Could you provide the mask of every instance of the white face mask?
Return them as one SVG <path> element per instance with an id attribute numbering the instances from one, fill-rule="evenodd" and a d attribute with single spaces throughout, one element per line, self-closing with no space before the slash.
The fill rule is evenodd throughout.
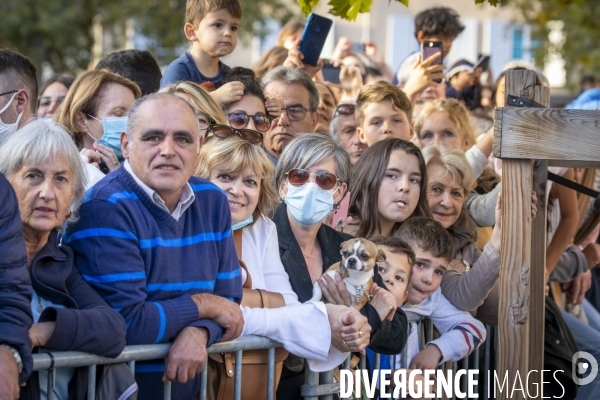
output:
<path id="1" fill-rule="evenodd" d="M 3 122 L 0 117 L 0 144 L 11 134 L 18 130 L 18 124 L 22 116 L 23 112 L 21 112 L 18 117 L 16 121 L 12 124 L 7 124 Z M 18 92 L 15 92 L 11 98 L 8 102 L 0 112 L 0 116 L 7 110 Z"/>

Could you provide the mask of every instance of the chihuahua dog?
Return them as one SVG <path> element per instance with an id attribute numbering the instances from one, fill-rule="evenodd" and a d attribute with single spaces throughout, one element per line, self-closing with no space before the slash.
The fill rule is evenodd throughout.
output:
<path id="1" fill-rule="evenodd" d="M 347 289 L 351 296 L 353 301 L 353 307 L 359 310 L 370 300 L 370 288 L 373 281 L 374 271 L 377 261 L 384 261 L 386 258 L 384 252 L 377 248 L 375 244 L 368 240 L 359 238 L 346 241 L 341 244 L 341 250 L 342 260 L 329 268 L 324 272 L 335 280 L 335 272 L 339 273 L 342 277 Z M 310 301 L 320 301 L 323 295 L 318 282 L 315 282 L 313 289 L 313 296 Z"/>

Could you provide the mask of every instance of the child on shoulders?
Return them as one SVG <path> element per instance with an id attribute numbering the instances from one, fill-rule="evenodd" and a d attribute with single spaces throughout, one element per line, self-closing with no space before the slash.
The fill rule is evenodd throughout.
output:
<path id="1" fill-rule="evenodd" d="M 186 22 L 184 26 L 184 31 L 187 38 L 191 43 L 191 49 L 185 52 L 168 66 L 161 80 L 161 87 L 181 81 L 192 81 L 200 84 L 208 82 L 216 89 L 211 94 L 219 104 L 236 102 L 241 99 L 245 88 L 241 82 L 231 82 L 223 84 L 223 79 L 230 68 L 219 59 L 233 52 L 237 44 L 237 35 L 242 13 L 242 9 L 238 0 L 224 0 L 220 1 L 208 0 L 187 0 L 186 9 Z"/>

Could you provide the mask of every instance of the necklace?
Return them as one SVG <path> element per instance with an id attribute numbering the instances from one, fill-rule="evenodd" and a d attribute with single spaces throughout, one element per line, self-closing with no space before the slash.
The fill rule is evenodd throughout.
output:
<path id="1" fill-rule="evenodd" d="M 41 297 L 38 295 L 37 294 L 38 302 L 38 310 L 40 313 L 41 314 L 44 310 Z"/>
<path id="2" fill-rule="evenodd" d="M 313 254 L 316 247 L 313 243 L 313 245 L 312 249 L 309 255 L 306 255 L 303 251 L 302 254 L 307 258 L 311 258 L 312 254 Z"/>

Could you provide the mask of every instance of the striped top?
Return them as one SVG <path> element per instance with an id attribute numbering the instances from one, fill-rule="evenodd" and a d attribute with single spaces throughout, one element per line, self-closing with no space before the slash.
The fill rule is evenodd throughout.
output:
<path id="1" fill-rule="evenodd" d="M 178 221 L 154 203 L 123 167 L 98 182 L 88 191 L 77 222 L 69 227 L 64 242 L 74 249 L 76 264 L 82 275 L 111 306 L 122 314 L 127 324 L 127 345 L 168 342 L 174 340 L 178 333 L 187 326 L 206 327 L 209 334 L 208 346 L 219 340 L 223 329 L 211 320 L 199 319 L 198 308 L 190 295 L 198 293 L 212 293 L 240 303 L 242 294 L 239 264 L 231 231 L 231 217 L 226 196 L 218 187 L 201 178 L 191 177 L 189 183 L 195 194 L 195 200 Z"/>

